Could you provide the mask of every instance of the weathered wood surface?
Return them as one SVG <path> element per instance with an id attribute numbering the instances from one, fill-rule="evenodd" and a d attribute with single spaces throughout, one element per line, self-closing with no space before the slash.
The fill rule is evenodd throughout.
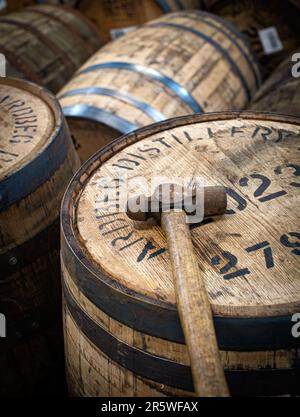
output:
<path id="1" fill-rule="evenodd" d="M 60 101 L 78 147 L 78 151 L 82 162 L 102 146 L 123 133 L 127 133 L 139 127 L 172 117 L 201 112 L 244 108 L 260 84 L 260 77 L 257 65 L 247 44 L 241 34 L 223 21 L 211 14 L 194 11 L 187 11 L 167 15 L 144 26 L 132 33 L 126 35 L 100 50 L 83 66 L 59 94 Z"/>
<path id="2" fill-rule="evenodd" d="M 270 111 L 283 114 L 288 114 L 298 116 L 300 116 L 300 66 L 298 65 L 299 68 L 294 70 L 295 74 L 292 73 L 292 67 L 297 63 L 291 59 L 297 53 L 299 57 L 298 61 L 300 61 L 300 47 L 284 61 L 281 64 L 271 75 L 265 82 L 255 95 L 251 104 L 250 105 L 250 110 L 265 111 Z"/>
<path id="3" fill-rule="evenodd" d="M 221 16 L 234 24 L 244 33 L 251 43 L 256 53 L 261 65 L 262 74 L 264 78 L 268 77 L 275 68 L 299 45 L 300 41 L 299 12 L 292 2 L 279 0 L 204 0 L 204 5 L 206 5 L 206 9 Z M 258 31 L 265 29 L 271 27 L 275 27 L 283 46 L 282 50 L 269 55 L 266 55 L 259 37 Z"/>
<path id="4" fill-rule="evenodd" d="M 82 0 L 77 3 L 78 9 L 88 17 L 98 27 L 103 39 L 109 41 L 125 33 L 129 30 L 134 28 L 148 21 L 156 18 L 165 13 L 175 12 L 184 9 L 200 9 L 200 0 L 183 0 L 179 2 L 175 0 L 164 0 L 162 1 L 150 0 Z"/>
<path id="5" fill-rule="evenodd" d="M 2 78 L 0 82 L 0 120 L 1 124 L 0 143 L 0 264 L 1 271 L 0 286 L 0 312 L 6 316 L 7 330 L 7 338 L 1 339 L 0 356 L 0 396 L 61 395 L 64 383 L 63 374 L 63 352 L 61 318 L 61 296 L 59 254 L 59 211 L 62 197 L 70 179 L 80 164 L 71 140 L 69 132 L 55 97 L 42 88 L 21 80 Z"/>
<path id="6" fill-rule="evenodd" d="M 0 52 L 6 56 L 7 61 L 7 75 L 17 77 L 24 78 L 44 86 L 56 93 L 69 80 L 74 73 L 102 44 L 100 37 L 96 29 L 83 15 L 70 8 L 59 7 L 50 5 L 39 5 L 30 7 L 14 13 L 0 17 Z"/>
<path id="7" fill-rule="evenodd" d="M 292 393 L 299 391 L 299 339 L 293 338 L 291 332 L 291 316 L 300 309 L 299 262 L 299 222 L 297 210 L 299 206 L 299 156 L 300 120 L 296 118 L 254 113 L 219 113 L 208 115 L 196 115 L 161 123 L 121 138 L 97 153 L 76 175 L 67 191 L 62 209 L 62 266 L 65 300 L 65 338 L 67 373 L 72 395 L 191 395 L 193 389 L 189 358 L 176 309 L 175 294 L 166 239 L 159 226 L 139 226 L 116 207 L 116 203 L 123 207 L 121 197 L 126 173 L 131 178 L 145 176 L 148 182 L 138 189 L 138 193 L 147 193 L 150 179 L 155 175 L 193 177 L 201 176 L 207 185 L 221 184 L 227 188 L 228 215 L 191 227 L 192 238 L 211 305 L 220 352 L 231 394 L 235 395 Z M 129 188 L 130 193 L 137 191 L 137 184 L 131 181 Z"/>

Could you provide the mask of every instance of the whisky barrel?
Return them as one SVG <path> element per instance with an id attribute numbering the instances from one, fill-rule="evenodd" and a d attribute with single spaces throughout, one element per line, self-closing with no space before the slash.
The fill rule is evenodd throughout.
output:
<path id="1" fill-rule="evenodd" d="M 266 78 L 300 43 L 299 10 L 292 2 L 279 0 L 204 0 L 204 5 L 206 5 L 206 9 L 221 16 L 237 26 L 249 39 L 254 49 L 261 64 L 262 75 Z"/>
<path id="2" fill-rule="evenodd" d="M 282 63 L 265 82 L 254 97 L 250 107 L 251 110 L 265 111 L 266 110 L 274 112 L 300 116 L 300 66 L 293 58 L 297 53 L 299 57 L 298 60 L 300 63 L 300 49 L 299 52 L 296 51 L 284 61 Z"/>
<path id="3" fill-rule="evenodd" d="M 1 122 L 0 143 L 0 265 L 1 272 L 0 283 L 0 313 L 6 317 L 6 338 L 0 340 L 0 396 L 42 395 L 59 394 L 63 379 L 63 352 L 60 302 L 61 298 L 59 254 L 59 210 L 64 191 L 70 179 L 80 164 L 60 108 L 54 96 L 42 88 L 26 81 L 6 78 L 0 78 L 0 118 Z"/>
<path id="4" fill-rule="evenodd" d="M 103 145 L 120 135 L 149 124 L 173 117 L 192 113 L 244 108 L 260 84 L 259 70 L 248 45 L 241 34 L 223 20 L 211 14 L 194 11 L 187 11 L 166 15 L 111 43 L 96 53 L 77 73 L 58 95 L 73 135 L 82 161 L 86 159 Z"/>
<path id="5" fill-rule="evenodd" d="M 24 78 L 46 87 L 56 93 L 69 79 L 74 73 L 101 45 L 99 35 L 96 29 L 86 18 L 79 13 L 62 7 L 47 5 L 40 5 L 30 7 L 20 11 L 0 17 L 0 53 L 5 55 L 7 62 L 7 75 L 15 77 Z"/>
<path id="6" fill-rule="evenodd" d="M 177 11 L 185 9 L 200 9 L 201 1 L 199 0 L 118 0 L 82 0 L 77 3 L 77 8 L 96 24 L 102 36 L 107 41 L 116 38 L 133 29 L 137 26 L 156 18 L 163 14 Z"/>
<path id="7" fill-rule="evenodd" d="M 4 12 L 2 13 L 7 13 L 15 11 L 23 8 L 33 4 L 36 1 L 32 0 L 4 0 L 3 3 L 3 9 L 0 10 Z M 1 7 L 1 3 L 0 5 Z"/>
<path id="8" fill-rule="evenodd" d="M 224 184 L 228 198 L 227 215 L 191 225 L 192 238 L 211 303 L 221 356 L 230 390 L 232 395 L 270 395 L 300 392 L 299 338 L 294 338 L 292 315 L 300 310 L 299 256 L 300 240 L 298 211 L 299 203 L 299 158 L 300 118 L 245 112 L 228 112 L 186 116 L 152 125 L 118 139 L 95 154 L 77 173 L 66 192 L 62 207 L 61 238 L 66 366 L 70 392 L 77 396 L 153 396 L 194 395 L 188 354 L 178 316 L 166 239 L 159 225 L 135 223 L 124 214 L 126 196 L 134 192 L 149 194 L 153 177 L 163 176 L 168 183 L 174 177 L 180 177 L 189 182 L 199 176 L 208 185 Z"/>

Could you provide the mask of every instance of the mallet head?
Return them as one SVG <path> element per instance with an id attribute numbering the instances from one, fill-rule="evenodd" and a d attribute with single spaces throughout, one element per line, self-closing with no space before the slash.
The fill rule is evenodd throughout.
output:
<path id="1" fill-rule="evenodd" d="M 163 184 L 158 186 L 153 195 L 149 197 L 142 195 L 130 198 L 127 202 L 126 211 L 129 218 L 136 221 L 147 221 L 151 216 L 159 220 L 161 213 L 173 210 L 182 210 L 186 212 L 188 216 L 193 216 L 197 211 L 198 206 L 202 205 L 203 218 L 225 214 L 227 206 L 227 198 L 224 186 L 195 186 L 188 194 L 181 185 L 173 184 Z"/>

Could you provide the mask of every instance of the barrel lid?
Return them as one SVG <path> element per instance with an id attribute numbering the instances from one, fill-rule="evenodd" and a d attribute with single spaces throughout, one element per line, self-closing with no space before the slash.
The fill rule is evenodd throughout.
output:
<path id="1" fill-rule="evenodd" d="M 0 180 L 1 180 L 11 175 L 37 156 L 51 138 L 55 127 L 55 121 L 53 111 L 49 105 L 43 98 L 42 90 L 30 83 L 4 78 L 0 80 L 0 119 L 1 123 L 0 138 Z"/>
<path id="2" fill-rule="evenodd" d="M 66 195 L 63 207 L 63 226 L 65 237 L 80 263 L 88 266 L 98 278 L 116 291 L 141 299 L 146 303 L 160 304 L 166 307 L 175 306 L 175 297 L 166 240 L 160 227 L 134 223 L 123 213 L 115 209 L 116 199 L 122 189 L 125 176 L 131 179 L 142 177 L 147 181 L 141 189 L 149 193 L 150 177 L 162 175 L 169 177 L 202 177 L 207 185 L 221 184 L 226 187 L 228 195 L 228 210 L 225 216 L 191 226 L 191 232 L 201 271 L 204 277 L 214 314 L 227 317 L 247 317 L 286 316 L 300 309 L 300 236 L 298 211 L 299 206 L 300 168 L 300 119 L 259 113 L 239 113 L 235 112 L 183 117 L 148 127 L 126 136 L 105 147 L 85 164 L 74 179 Z M 136 184 L 129 182 L 129 189 L 134 191 Z M 90 298 L 101 296 L 101 294 L 89 294 Z"/>
<path id="3" fill-rule="evenodd" d="M 26 197 L 48 181 L 66 158 L 70 141 L 69 133 L 65 124 L 60 107 L 54 95 L 44 88 L 23 80 L 8 78 L 0 78 L 0 119 L 1 123 L 0 142 L 0 212 Z"/>

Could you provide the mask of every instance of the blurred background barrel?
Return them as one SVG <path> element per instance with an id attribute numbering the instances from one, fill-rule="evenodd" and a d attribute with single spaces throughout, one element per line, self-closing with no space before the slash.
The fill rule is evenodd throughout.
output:
<path id="1" fill-rule="evenodd" d="M 63 359 L 63 348 L 61 326 L 61 296 L 59 250 L 59 210 L 62 197 L 70 179 L 80 164 L 62 114 L 55 97 L 42 88 L 21 80 L 0 78 L 0 118 L 2 126 L 0 133 L 0 265 L 1 272 L 0 283 L 0 312 L 6 316 L 6 338 L 0 340 L 0 396 L 17 396 L 58 395 L 63 393 L 64 384 Z"/>
<path id="2" fill-rule="evenodd" d="M 193 11 L 188 11 L 165 15 L 159 19 L 153 21 L 109 44 L 94 55 L 76 74 L 58 95 L 68 122 L 82 162 L 102 146 L 120 135 L 146 125 L 172 117 L 199 112 L 244 108 L 250 100 L 260 84 L 260 76 L 257 64 L 250 47 L 238 30 L 220 18 L 209 13 Z"/>
<path id="3" fill-rule="evenodd" d="M 300 48 L 296 51 L 284 61 L 280 65 L 265 82 L 256 94 L 250 106 L 250 110 L 270 111 L 274 112 L 300 116 Z M 296 62 L 296 54 L 298 58 Z M 298 62 L 297 69 L 296 67 L 297 61 Z"/>
<path id="4" fill-rule="evenodd" d="M 0 0 L 0 6 L 2 6 L 2 8 L 0 8 L 0 12 L 6 13 L 13 12 L 19 9 L 21 9 L 30 5 L 34 4 L 36 2 L 33 0 L 2 0 L 2 3 Z"/>
<path id="5" fill-rule="evenodd" d="M 0 53 L 5 55 L 7 62 L 7 76 L 24 78 L 46 87 L 56 92 L 70 79 L 74 72 L 102 45 L 98 32 L 91 22 L 82 15 L 73 9 L 48 5 L 33 6 L 11 14 L 0 16 Z"/>
<path id="6" fill-rule="evenodd" d="M 228 112 L 188 116 L 163 122 L 137 131 L 118 140 L 98 152 L 82 166 L 70 183 L 62 205 L 62 265 L 64 300 L 64 325 L 66 365 L 70 394 L 80 396 L 194 396 L 189 357 L 177 312 L 171 266 L 166 239 L 159 225 L 139 224 L 129 219 L 124 211 L 125 205 L 124 192 L 128 199 L 133 193 L 150 195 L 154 177 L 180 178 L 187 184 L 199 177 L 207 185 L 224 185 L 228 198 L 227 215 L 190 225 L 195 251 L 211 304 L 220 352 L 231 394 L 237 396 L 300 394 L 300 338 L 294 337 L 292 315 L 299 312 L 300 292 L 299 267 L 300 244 L 299 223 L 299 136 L 300 119 L 256 113 Z M 140 178 L 144 179 L 143 184 L 136 182 Z"/>
<path id="7" fill-rule="evenodd" d="M 206 9 L 221 16 L 236 25 L 249 39 L 257 55 L 261 65 L 261 69 L 263 77 L 267 77 L 300 43 L 299 9 L 290 1 L 274 0 L 203 0 Z"/>
<path id="8" fill-rule="evenodd" d="M 200 8 L 201 0 L 136 0 L 79 0 L 76 7 L 81 11 L 97 25 L 102 35 L 103 39 L 107 41 L 114 39 L 127 32 L 134 27 L 156 18 L 163 14 L 185 9 L 196 9 Z"/>

